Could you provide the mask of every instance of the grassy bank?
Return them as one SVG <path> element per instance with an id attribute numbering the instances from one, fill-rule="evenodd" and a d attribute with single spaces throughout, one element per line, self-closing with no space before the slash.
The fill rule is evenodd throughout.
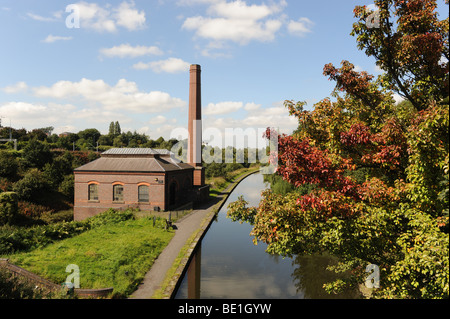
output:
<path id="1" fill-rule="evenodd" d="M 251 164 L 249 168 L 242 168 L 228 173 L 226 178 L 222 176 L 216 177 L 207 178 L 205 183 L 211 185 L 210 192 L 210 196 L 215 197 L 219 195 L 223 191 L 231 184 L 239 180 L 243 176 L 249 172 L 259 169 L 260 165 L 258 164 Z"/>
<path id="2" fill-rule="evenodd" d="M 80 270 L 80 288 L 101 288 L 114 287 L 113 297 L 124 297 L 134 291 L 152 265 L 154 261 L 173 236 L 175 232 L 164 229 L 165 221 L 159 218 L 153 227 L 153 219 L 147 218 L 140 218 L 127 220 L 116 224 L 108 224 L 92 229 L 74 237 L 62 240 L 29 252 L 19 253 L 8 256 L 11 262 L 48 279 L 56 283 L 63 283 L 68 275 L 65 271 L 68 264 L 77 264 Z"/>

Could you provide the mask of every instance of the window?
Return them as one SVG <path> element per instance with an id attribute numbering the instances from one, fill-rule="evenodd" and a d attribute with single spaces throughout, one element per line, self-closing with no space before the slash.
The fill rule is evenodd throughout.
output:
<path id="1" fill-rule="evenodd" d="M 98 201 L 98 184 L 89 184 L 88 187 L 88 200 L 91 201 Z"/>
<path id="2" fill-rule="evenodd" d="M 138 187 L 138 201 L 141 202 L 149 202 L 149 187 L 145 185 L 142 185 Z"/>
<path id="3" fill-rule="evenodd" d="M 124 201 L 123 191 L 123 185 L 118 184 L 113 186 L 113 201 L 122 202 Z"/>

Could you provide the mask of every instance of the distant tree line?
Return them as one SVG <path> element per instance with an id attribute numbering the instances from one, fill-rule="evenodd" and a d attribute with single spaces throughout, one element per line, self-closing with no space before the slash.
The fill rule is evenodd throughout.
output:
<path id="1" fill-rule="evenodd" d="M 24 223 L 24 217 L 34 221 L 49 214 L 71 209 L 73 205 L 74 185 L 73 170 L 99 157 L 99 153 L 113 147 L 138 147 L 171 149 L 178 141 L 174 139 L 166 140 L 162 137 L 155 140 L 151 139 L 146 135 L 135 132 L 122 132 L 118 121 L 111 123 L 109 133 L 104 135 L 94 128 L 90 128 L 74 133 L 53 134 L 54 127 L 37 128 L 30 131 L 6 127 L 0 127 L 0 138 L 10 138 L 18 140 L 17 150 L 13 150 L 13 142 L 0 143 L 0 194 L 3 194 L 0 201 L 0 224 Z M 17 220 L 13 215 L 21 216 L 21 220 Z M 16 199 L 17 202 L 15 206 L 12 199 Z"/>
<path id="2" fill-rule="evenodd" d="M 28 131 L 24 128 L 18 129 L 7 127 L 0 127 L 0 138 L 7 139 L 11 136 L 12 139 L 17 139 L 18 143 L 18 150 L 25 148 L 28 143 L 32 140 L 37 140 L 48 145 L 50 149 L 61 149 L 75 151 L 104 151 L 112 147 L 131 147 L 156 148 L 171 149 L 178 141 L 175 139 L 164 140 L 163 136 L 155 140 L 144 134 L 129 131 L 125 132 L 121 131 L 120 123 L 118 121 L 110 123 L 108 134 L 102 134 L 97 128 L 90 128 L 77 132 L 79 133 L 66 132 L 58 135 L 53 133 L 54 127 L 49 127 L 39 128 Z M 12 148 L 12 142 L 0 144 L 0 149 L 7 149 Z"/>

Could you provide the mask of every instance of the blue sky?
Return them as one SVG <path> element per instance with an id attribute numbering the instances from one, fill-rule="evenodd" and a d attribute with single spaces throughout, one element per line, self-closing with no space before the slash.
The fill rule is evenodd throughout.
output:
<path id="1" fill-rule="evenodd" d="M 309 109 L 316 102 L 330 95 L 334 85 L 321 73 L 326 62 L 338 65 L 346 58 L 360 69 L 378 75 L 374 61 L 356 48 L 356 40 L 349 35 L 354 21 L 352 9 L 357 5 L 371 5 L 372 1 L 358 0 L 327 1 L 271 0 L 140 0 L 98 1 L 0 0 L 0 115 L 4 125 L 29 129 L 48 126 L 55 126 L 55 133 L 66 131 L 76 132 L 94 127 L 107 134 L 110 121 L 119 121 L 123 130 L 139 131 L 155 139 L 161 136 L 168 139 L 175 128 L 187 128 L 189 64 L 201 64 L 202 70 L 203 128 L 212 127 L 224 133 L 226 128 L 264 128 L 268 126 L 279 128 L 282 132 L 289 133 L 296 127 L 296 120 L 289 115 L 282 102 L 287 99 L 307 101 Z M 69 28 L 66 22 L 72 12 L 66 12 L 66 5 L 75 4 L 80 13 L 80 28 Z"/>

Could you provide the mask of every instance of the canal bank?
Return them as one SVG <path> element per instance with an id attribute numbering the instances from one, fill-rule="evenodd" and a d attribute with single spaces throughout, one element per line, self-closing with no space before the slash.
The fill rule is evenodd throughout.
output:
<path id="1" fill-rule="evenodd" d="M 187 269 L 186 269 L 199 243 L 209 228 L 215 217 L 234 189 L 241 181 L 250 175 L 259 172 L 259 168 L 248 172 L 240 176 L 224 190 L 214 198 L 204 205 L 178 221 L 174 224 L 176 228 L 175 235 L 169 244 L 158 257 L 150 270 L 145 276 L 142 282 L 134 293 L 129 297 L 137 299 L 147 299 L 151 298 L 164 299 L 172 298 L 180 281 Z"/>

